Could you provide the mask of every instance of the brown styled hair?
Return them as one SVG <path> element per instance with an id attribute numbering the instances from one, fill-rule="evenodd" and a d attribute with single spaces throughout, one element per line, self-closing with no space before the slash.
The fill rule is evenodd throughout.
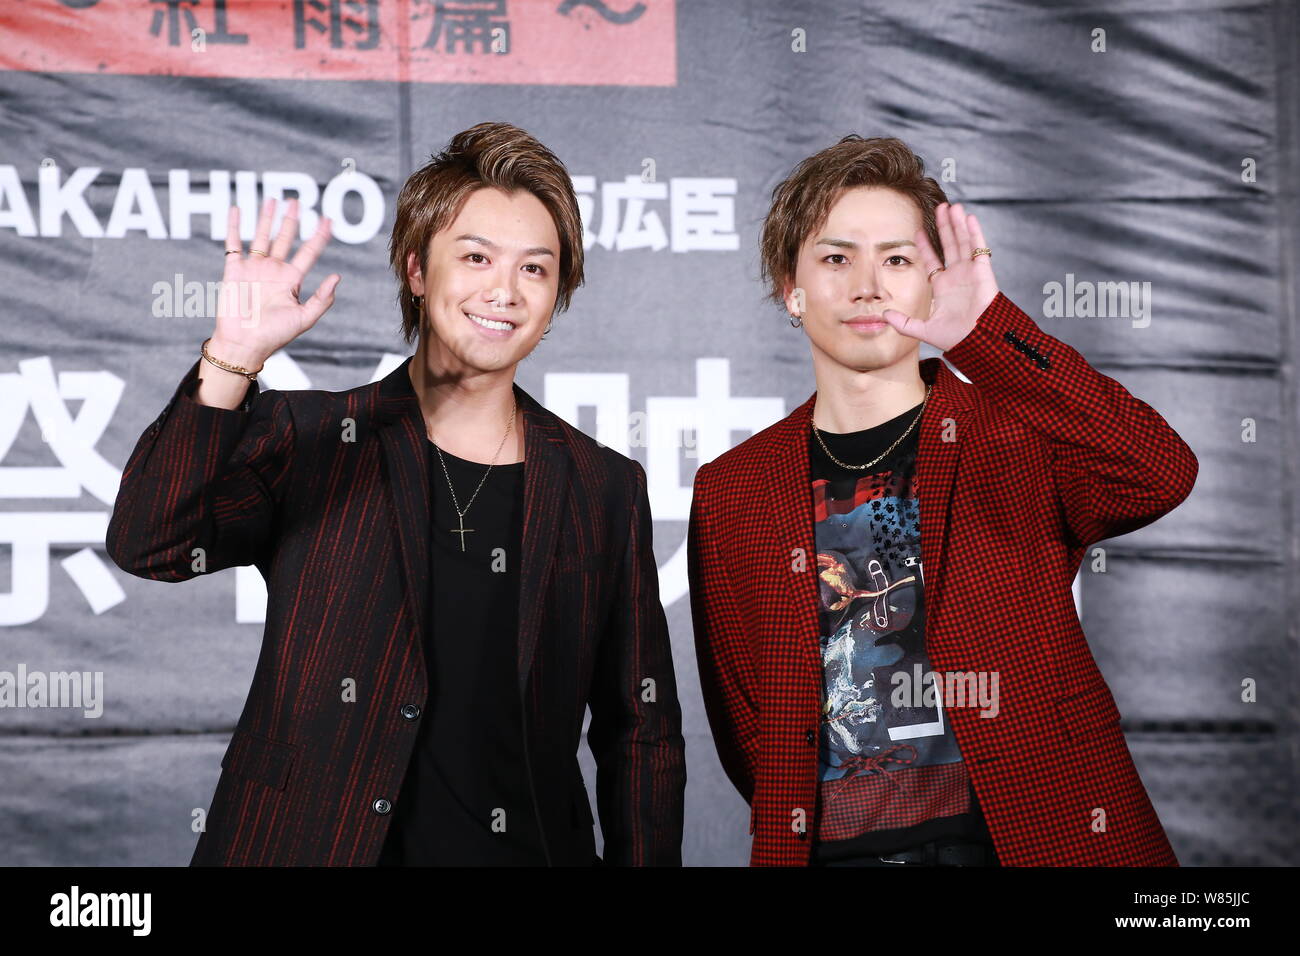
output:
<path id="1" fill-rule="evenodd" d="M 581 218 L 571 179 L 564 164 L 547 148 L 521 128 L 505 123 L 483 122 L 455 135 L 445 148 L 407 178 L 398 198 L 395 222 L 389 244 L 390 263 L 400 282 L 399 300 L 402 313 L 402 335 L 409 345 L 419 333 L 420 312 L 408 283 L 406 263 L 411 253 L 416 253 L 422 273 L 426 272 L 428 247 L 432 236 L 452 223 L 471 194 L 481 188 L 498 188 L 508 193 L 526 189 L 545 205 L 555 223 L 560 242 L 557 302 L 559 312 L 568 309 L 573 291 L 584 282 L 584 255 Z"/>
<path id="2" fill-rule="evenodd" d="M 760 243 L 762 277 L 768 288 L 768 297 L 784 308 L 783 287 L 794 281 L 800 247 L 810 234 L 824 225 L 831 208 L 846 189 L 863 186 L 887 187 L 913 199 L 919 206 L 926 235 L 942 262 L 943 254 L 934 209 L 948 198 L 936 180 L 924 175 L 924 162 L 901 140 L 891 137 L 865 138 L 851 133 L 837 143 L 803 160 L 784 181 L 774 188 L 770 207 L 763 226 Z"/>

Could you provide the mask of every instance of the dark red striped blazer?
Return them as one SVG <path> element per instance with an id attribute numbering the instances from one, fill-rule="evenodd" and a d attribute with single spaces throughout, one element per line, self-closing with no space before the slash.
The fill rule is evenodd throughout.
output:
<path id="1" fill-rule="evenodd" d="M 175 583 L 233 566 L 256 565 L 269 585 L 263 650 L 191 865 L 373 865 L 379 856 L 428 697 L 423 655 L 428 566 L 429 484 L 425 426 L 406 360 L 380 381 L 342 392 L 250 390 L 237 410 L 205 407 L 192 399 L 200 364 L 191 367 L 157 420 L 145 430 L 127 463 L 107 535 L 107 553 L 128 573 Z M 594 441 L 541 406 L 516 384 L 525 432 L 524 506 L 516 689 L 523 702 L 527 761 L 548 858 L 553 866 L 597 863 L 590 805 L 576 756 L 588 704 L 592 713 L 588 740 L 597 764 L 596 797 L 607 865 L 679 865 L 686 767 L 671 648 L 659 591 L 644 470 L 639 464 Z M 355 681 L 355 702 L 343 701 L 344 682 Z"/>
<path id="2" fill-rule="evenodd" d="M 1073 604 L 1071 585 L 1088 544 L 1136 530 L 1176 507 L 1191 492 L 1199 466 L 1193 452 L 1156 411 L 1088 364 L 1078 352 L 1041 329 L 1000 292 L 967 336 L 944 354 L 972 383 L 963 383 L 937 357 L 921 361 L 921 377 L 934 387 L 921 420 L 916 471 L 926 608 L 926 643 L 933 671 L 999 673 L 999 716 L 983 719 L 975 708 L 949 706 L 946 710 L 1003 865 L 1178 865 L 1129 754 L 1115 701 L 1090 651 Z M 700 681 L 722 767 L 751 806 L 752 865 L 805 865 L 815 825 L 822 684 L 817 612 L 818 592 L 808 446 L 814 394 L 793 413 L 697 470 L 688 537 L 690 590 Z"/>

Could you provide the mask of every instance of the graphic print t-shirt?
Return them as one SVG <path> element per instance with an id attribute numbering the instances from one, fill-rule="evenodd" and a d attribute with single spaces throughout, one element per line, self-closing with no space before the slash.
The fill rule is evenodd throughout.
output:
<path id="1" fill-rule="evenodd" d="M 936 688 L 927 692 L 931 667 L 925 648 L 924 584 L 917 491 L 914 485 L 919 423 L 888 456 L 866 470 L 844 469 L 829 459 L 814 433 L 809 435 L 817 554 L 820 647 L 825 691 L 819 743 L 819 801 L 812 852 L 814 862 L 899 850 L 941 837 L 991 842 L 955 738 Z M 851 433 L 819 432 L 832 455 L 849 465 L 872 461 L 903 435 L 921 410 L 921 404 L 874 428 Z"/>

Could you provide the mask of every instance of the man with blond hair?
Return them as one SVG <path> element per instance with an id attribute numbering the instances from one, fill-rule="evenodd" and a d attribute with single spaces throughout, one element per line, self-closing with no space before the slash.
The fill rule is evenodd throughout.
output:
<path id="1" fill-rule="evenodd" d="M 380 381 L 343 392 L 258 390 L 254 377 L 268 357 L 309 329 L 332 303 L 339 277 L 331 274 L 306 302 L 297 299 L 302 282 L 329 239 L 328 221 L 289 258 L 298 220 L 295 200 L 272 241 L 273 201 L 264 205 L 247 258 L 241 252 L 237 208 L 229 213 L 224 280 L 255 286 L 261 315 L 253 322 L 224 296 L 215 330 L 158 419 L 145 431 L 128 461 L 107 536 L 107 551 L 122 568 L 142 577 L 175 582 L 235 565 L 256 565 L 268 583 L 267 620 L 259 664 L 192 862 L 199 865 L 590 865 L 597 862 L 590 804 L 576 757 L 588 705 L 605 864 L 679 866 L 685 769 L 672 655 L 658 587 L 644 469 L 548 412 L 513 379 L 583 278 L 583 245 L 577 201 L 564 164 L 524 130 L 498 122 L 467 129 L 407 180 L 399 198 L 390 256 L 401 289 L 402 332 L 416 353 Z"/>

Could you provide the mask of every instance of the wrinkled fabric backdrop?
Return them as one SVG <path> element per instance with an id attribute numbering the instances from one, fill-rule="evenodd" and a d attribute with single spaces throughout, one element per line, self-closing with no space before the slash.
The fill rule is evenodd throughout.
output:
<path id="1" fill-rule="evenodd" d="M 332 270 L 344 276 L 333 310 L 265 367 L 263 387 L 344 389 L 379 378 L 406 355 L 386 249 L 402 182 L 457 131 L 489 118 L 524 126 L 563 158 L 583 199 L 588 281 L 517 376 L 544 405 L 647 466 L 664 605 L 671 625 L 690 765 L 684 861 L 693 866 L 748 862 L 747 811 L 718 764 L 700 699 L 686 586 L 685 536 L 694 467 L 783 416 L 814 391 L 807 342 L 761 294 L 756 243 L 771 190 L 799 160 L 850 133 L 901 136 L 953 198 L 980 215 L 1001 288 L 1043 326 L 1162 413 L 1198 454 L 1200 475 L 1190 500 L 1151 527 L 1104 543 L 1104 574 L 1087 558 L 1075 586 L 1084 629 L 1118 701 L 1138 766 L 1183 865 L 1297 863 L 1297 611 L 1295 318 L 1296 12 L 1292 2 L 808 2 L 269 0 L 6 0 L 0 21 L 0 582 L 0 671 L 102 673 L 102 708 L 0 708 L 0 864 L 187 864 L 194 844 L 193 813 L 207 806 L 258 658 L 265 589 L 250 567 L 175 586 L 128 577 L 104 556 L 104 534 L 127 453 L 172 393 L 213 324 L 201 291 L 221 276 L 226 204 L 239 201 L 249 239 L 260 195 L 300 195 L 305 208 L 336 218 L 336 237 L 305 284 L 308 292 Z M 1094 314 L 1057 303 L 1109 289 Z M 622 423 L 641 414 L 651 440 L 637 444 Z M 1008 639 L 1032 639 L 1033 621 L 1007 621 Z"/>

